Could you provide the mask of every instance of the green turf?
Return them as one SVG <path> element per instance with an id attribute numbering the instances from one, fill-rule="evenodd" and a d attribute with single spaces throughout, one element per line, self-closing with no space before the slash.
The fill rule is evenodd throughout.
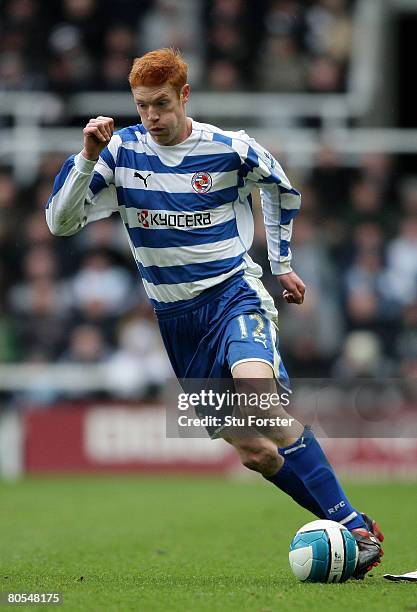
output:
<path id="1" fill-rule="evenodd" d="M 0 591 L 62 592 L 65 605 L 54 609 L 85 611 L 178 611 L 185 612 L 242 610 L 251 612 L 352 610 L 356 611 L 417 610 L 417 584 L 389 583 L 382 578 L 383 572 L 397 573 L 417 569 L 416 483 L 359 484 L 346 487 L 353 502 L 377 517 L 387 533 L 385 563 L 364 581 L 333 585 L 301 584 L 293 577 L 288 566 L 288 545 L 297 528 L 313 517 L 298 507 L 291 500 L 261 479 L 249 482 L 208 478 L 169 478 L 107 477 L 81 478 L 33 478 L 14 484 L 0 484 Z M 14 606 L 30 610 L 51 608 L 51 606 Z"/>

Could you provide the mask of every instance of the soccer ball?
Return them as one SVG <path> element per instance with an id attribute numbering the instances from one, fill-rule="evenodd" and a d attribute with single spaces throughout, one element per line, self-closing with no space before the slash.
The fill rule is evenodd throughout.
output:
<path id="1" fill-rule="evenodd" d="M 355 539 L 349 531 L 341 524 L 331 520 L 316 520 L 306 524 L 298 530 L 290 545 L 289 562 L 292 570 L 296 577 L 302 581 L 327 583 L 344 582 L 352 576 L 356 566 L 358 555 L 358 547 Z"/>

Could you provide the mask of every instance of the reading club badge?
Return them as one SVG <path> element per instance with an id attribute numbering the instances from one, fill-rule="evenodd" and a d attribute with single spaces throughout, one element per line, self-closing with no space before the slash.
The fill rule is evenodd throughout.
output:
<path id="1" fill-rule="evenodd" d="M 192 178 L 191 183 L 194 190 L 198 193 L 207 193 L 212 186 L 212 180 L 211 175 L 207 172 L 201 171 L 195 173 Z"/>

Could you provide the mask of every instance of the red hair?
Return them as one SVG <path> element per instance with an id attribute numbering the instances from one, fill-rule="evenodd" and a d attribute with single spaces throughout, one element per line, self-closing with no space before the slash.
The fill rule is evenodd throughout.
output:
<path id="1" fill-rule="evenodd" d="M 135 59 L 129 76 L 129 82 L 132 89 L 141 86 L 148 86 L 152 87 L 168 83 L 172 85 L 177 91 L 179 96 L 182 87 L 187 83 L 187 73 L 188 69 L 187 65 L 182 58 L 179 50 L 171 48 L 163 48 L 149 52 L 141 57 Z"/>

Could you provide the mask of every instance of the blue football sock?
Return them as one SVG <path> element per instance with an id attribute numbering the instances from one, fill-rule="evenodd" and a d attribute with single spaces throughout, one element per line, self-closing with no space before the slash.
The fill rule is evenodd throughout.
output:
<path id="1" fill-rule="evenodd" d="M 292 470 L 287 461 L 286 460 L 276 474 L 270 477 L 265 477 L 266 479 L 277 486 L 281 490 L 293 498 L 296 503 L 313 513 L 313 514 L 319 518 L 326 518 L 319 505 L 300 479 Z"/>
<path id="2" fill-rule="evenodd" d="M 320 507 L 325 518 L 342 523 L 348 530 L 366 526 L 362 517 L 351 505 L 325 455 L 314 435 L 310 427 L 305 427 L 302 436 L 290 446 L 279 449 L 279 453 L 283 456 L 288 465 L 297 475 Z"/>

